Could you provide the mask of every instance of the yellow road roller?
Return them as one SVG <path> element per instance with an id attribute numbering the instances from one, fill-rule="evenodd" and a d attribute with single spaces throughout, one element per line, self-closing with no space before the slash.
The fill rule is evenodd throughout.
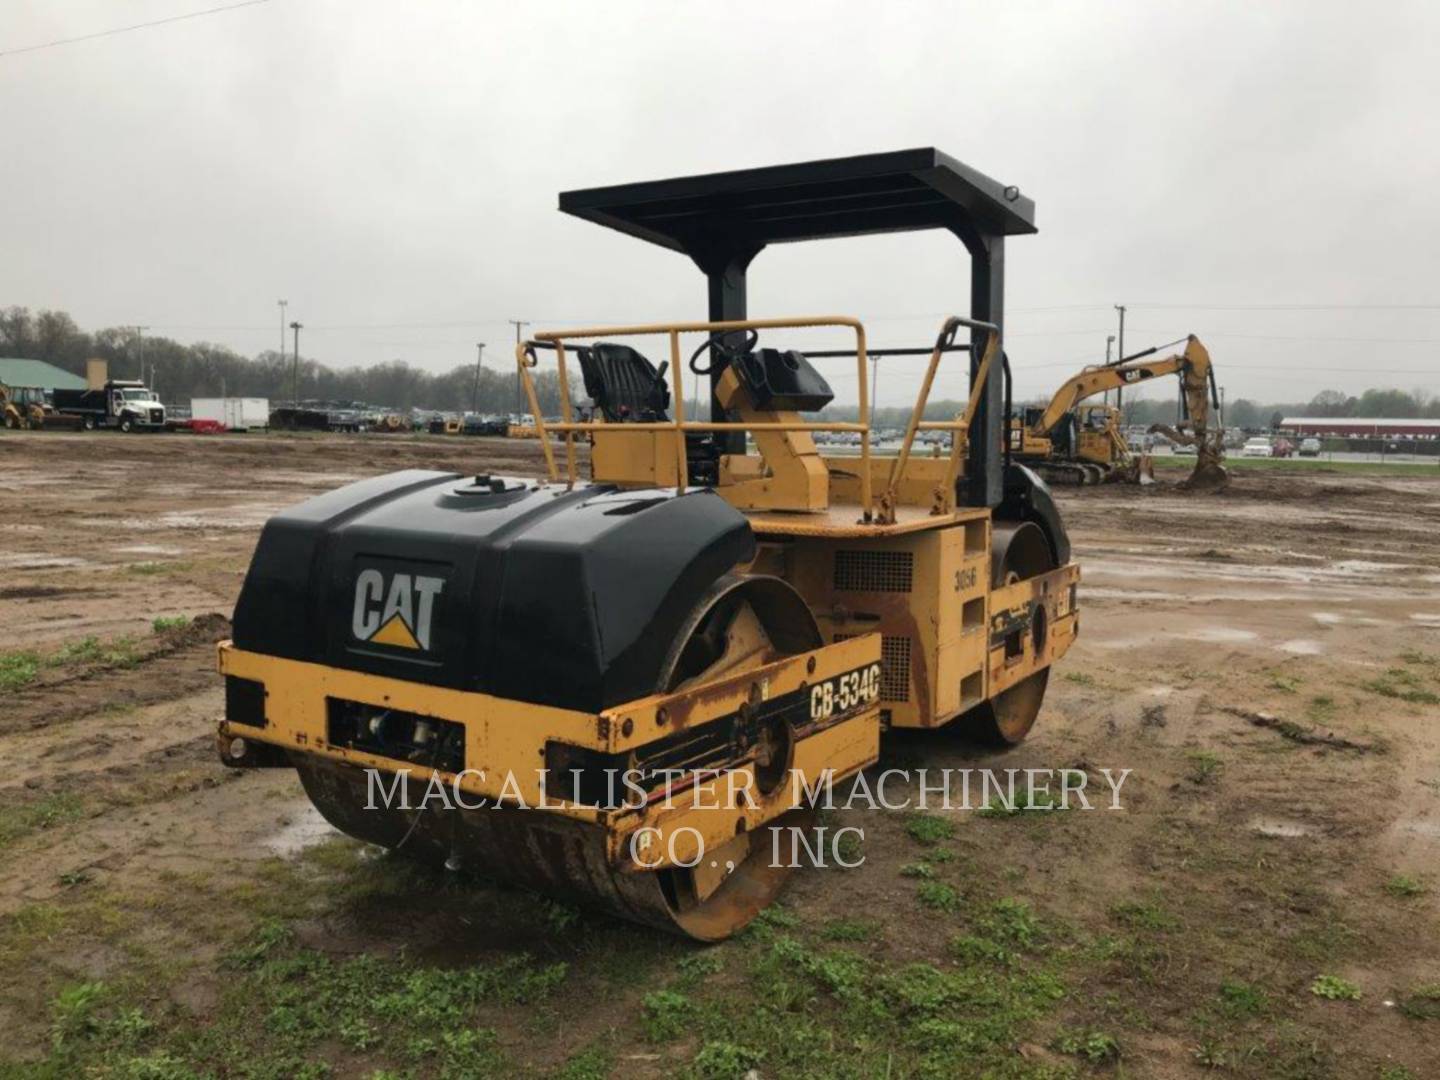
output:
<path id="1" fill-rule="evenodd" d="M 700 940 L 720 940 L 743 926 L 777 895 L 801 848 L 776 838 L 814 823 L 816 792 L 877 762 L 884 729 L 941 727 L 1007 744 L 1022 740 L 1038 714 L 1050 667 L 1077 635 L 1077 570 L 1060 517 L 1043 481 L 1005 456 L 1010 379 L 1001 336 L 1005 237 L 1034 232 L 1032 201 L 932 148 L 565 192 L 560 209 L 691 257 L 708 279 L 707 320 L 539 332 L 515 349 L 549 473 L 543 480 L 411 469 L 356 482 L 277 515 L 264 528 L 218 660 L 227 691 L 219 754 L 231 767 L 294 767 L 316 808 L 342 832 L 419 858 L 480 873 Z M 871 349 L 862 321 L 842 316 L 748 319 L 746 269 L 772 243 L 935 228 L 955 233 L 971 255 L 969 315 L 945 318 L 932 342 Z M 898 450 L 880 454 L 867 393 L 867 364 L 900 355 L 925 363 L 924 378 Z M 938 375 L 952 363 L 966 366 L 970 391 L 963 415 L 927 420 L 926 406 Z M 857 420 L 825 419 L 832 394 L 822 365 L 856 375 Z M 553 363 L 561 387 L 562 421 L 544 422 L 532 374 Z M 705 383 L 710 401 L 705 416 L 686 416 L 687 394 Z M 824 337 L 825 348 L 797 349 L 800 336 Z M 944 452 L 915 452 L 923 439 Z"/>

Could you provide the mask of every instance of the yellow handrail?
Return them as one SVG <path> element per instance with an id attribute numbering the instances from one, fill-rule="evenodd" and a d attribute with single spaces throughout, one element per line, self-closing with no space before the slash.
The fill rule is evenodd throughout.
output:
<path id="1" fill-rule="evenodd" d="M 601 430 L 634 433 L 673 432 L 680 491 L 689 484 L 685 437 L 688 432 L 766 431 L 851 432 L 861 435 L 860 499 L 864 521 L 893 521 L 897 493 L 907 467 L 917 431 L 936 430 L 953 432 L 947 484 L 952 490 L 958 471 L 961 437 L 968 431 L 998 349 L 999 333 L 992 324 L 954 317 L 946 319 L 936 342 L 900 453 L 891 469 L 880 507 L 873 505 L 871 470 L 871 406 L 866 369 L 866 332 L 860 320 L 845 316 L 810 316 L 789 318 L 642 324 L 543 332 L 516 346 L 517 364 L 543 448 L 549 479 L 557 482 L 560 477 L 548 433 L 564 434 L 566 446 L 566 483 L 573 488 L 578 479 L 574 442 L 575 434 Z M 702 332 L 712 336 L 736 331 L 844 326 L 855 332 L 859 421 L 807 422 L 759 422 L 689 421 L 684 417 L 685 387 L 679 337 L 682 333 Z M 609 337 L 668 336 L 675 416 L 673 420 L 622 423 L 576 422 L 572 417 L 564 342 Z M 922 419 L 940 359 L 961 326 L 990 332 L 963 417 L 950 421 L 927 421 Z M 530 369 L 539 366 L 534 343 L 547 342 L 555 347 L 563 422 L 547 426 L 543 418 Z"/>

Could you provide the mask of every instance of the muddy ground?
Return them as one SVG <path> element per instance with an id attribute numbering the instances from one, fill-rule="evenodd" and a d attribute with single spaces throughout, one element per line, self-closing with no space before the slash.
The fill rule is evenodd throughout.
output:
<path id="1" fill-rule="evenodd" d="M 1023 747 L 997 756 L 947 734 L 888 738 L 884 764 L 903 767 L 1131 769 L 1118 812 L 833 811 L 827 824 L 863 828 L 861 868 L 799 871 L 778 907 L 740 938 L 708 950 L 471 878 L 420 870 L 334 835 L 309 811 L 293 773 L 224 771 L 215 759 L 213 730 L 224 704 L 212 663 L 260 525 L 277 509 L 356 478 L 409 466 L 535 473 L 536 444 L 434 437 L 155 437 L 45 433 L 0 438 L 0 964 L 0 1076 L 382 1075 L 741 1076 L 1125 1076 L 1440 1077 L 1440 479 L 1281 469 L 1242 474 L 1226 494 L 1185 496 L 1163 472 L 1159 486 L 1059 492 L 1083 575 L 1081 639 L 1055 672 L 1038 726 Z"/>

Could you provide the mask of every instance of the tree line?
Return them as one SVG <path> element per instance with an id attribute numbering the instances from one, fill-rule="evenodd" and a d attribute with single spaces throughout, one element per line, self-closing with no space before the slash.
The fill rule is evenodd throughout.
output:
<path id="1" fill-rule="evenodd" d="M 249 358 L 224 345 L 204 342 L 186 345 L 163 336 L 142 335 L 133 327 L 112 327 L 91 333 L 81 330 L 67 312 L 11 307 L 0 309 L 0 357 L 42 359 L 83 377 L 87 358 L 106 358 L 114 378 L 140 378 L 142 358 L 146 381 L 169 403 L 186 403 L 191 397 L 246 396 L 269 398 L 277 407 L 292 399 L 358 402 L 400 411 L 415 409 L 462 412 L 505 413 L 529 411 L 520 399 L 515 375 L 506 364 L 482 368 L 477 383 L 475 366 L 466 364 L 436 375 L 398 360 L 362 367 L 335 368 L 301 356 L 300 361 L 270 349 Z M 1302 402 L 1264 403 L 1241 397 L 1226 404 L 1225 419 L 1229 426 L 1252 428 L 1272 427 L 1281 416 L 1440 418 L 1440 398 L 1421 390 L 1371 389 L 1355 397 L 1329 388 Z M 1174 396 L 1124 400 L 1123 409 L 1126 424 L 1173 423 L 1177 415 L 1178 379 Z M 554 415 L 560 411 L 559 384 L 554 372 L 541 369 L 534 374 L 543 414 Z M 909 407 L 876 408 L 875 427 L 902 428 L 909 416 Z M 963 413 L 964 401 L 931 401 L 926 418 L 941 419 Z M 831 419 L 854 419 L 857 407 L 841 405 L 825 410 Z M 579 380 L 572 374 L 572 392 Z M 1042 398 L 1024 404 L 1044 404 Z"/>
<path id="2" fill-rule="evenodd" d="M 0 357 L 43 360 L 83 378 L 87 359 L 105 358 L 113 378 L 142 378 L 168 402 L 186 405 L 192 397 L 265 397 L 278 407 L 293 399 L 356 402 L 403 412 L 414 409 L 461 412 L 472 409 L 484 413 L 529 412 L 528 403 L 522 405 L 516 375 L 508 365 L 485 366 L 477 373 L 474 365 L 459 366 L 437 375 L 398 360 L 362 367 L 334 368 L 302 355 L 297 365 L 295 358 L 269 349 L 249 358 L 222 344 L 203 342 L 187 345 L 163 336 L 142 335 L 133 327 L 112 327 L 91 333 L 80 329 L 68 312 L 38 311 L 13 306 L 0 310 Z M 560 396 L 554 372 L 536 371 L 536 389 L 543 414 L 559 413 Z"/>

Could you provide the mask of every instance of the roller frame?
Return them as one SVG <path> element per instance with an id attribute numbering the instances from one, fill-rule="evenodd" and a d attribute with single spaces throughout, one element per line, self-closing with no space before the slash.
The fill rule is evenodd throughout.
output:
<path id="1" fill-rule="evenodd" d="M 433 775 L 471 801 L 486 799 L 500 806 L 523 801 L 528 813 L 555 815 L 603 829 L 607 857 L 613 867 L 632 871 L 630 838 L 637 829 L 655 830 L 642 850 L 646 871 L 686 863 L 699 843 L 711 851 L 743 831 L 755 830 L 804 803 L 804 785 L 812 789 L 828 773 L 833 781 L 852 775 L 878 759 L 880 723 L 878 697 L 795 728 L 790 775 L 769 795 L 762 794 L 755 783 L 753 758 L 734 761 L 698 783 L 681 778 L 666 798 L 655 798 L 646 805 L 608 809 L 579 803 L 545 792 L 542 777 L 546 742 L 554 741 L 602 754 L 631 754 L 673 733 L 723 721 L 751 705 L 822 687 L 827 681 L 880 665 L 880 635 L 869 634 L 796 654 L 740 674 L 693 686 L 679 693 L 651 695 L 592 715 L 244 651 L 227 641 L 217 646 L 220 673 L 265 685 L 265 727 L 225 720 L 218 725 L 222 757 L 233 757 L 233 740 L 240 739 L 350 766 L 392 773 L 408 770 L 412 782 L 426 783 Z M 460 724 L 465 730 L 465 772 L 457 774 L 328 743 L 327 698 L 385 707 Z M 513 775 L 515 783 L 506 790 L 505 775 Z M 741 792 L 753 795 L 753 808 Z"/>

